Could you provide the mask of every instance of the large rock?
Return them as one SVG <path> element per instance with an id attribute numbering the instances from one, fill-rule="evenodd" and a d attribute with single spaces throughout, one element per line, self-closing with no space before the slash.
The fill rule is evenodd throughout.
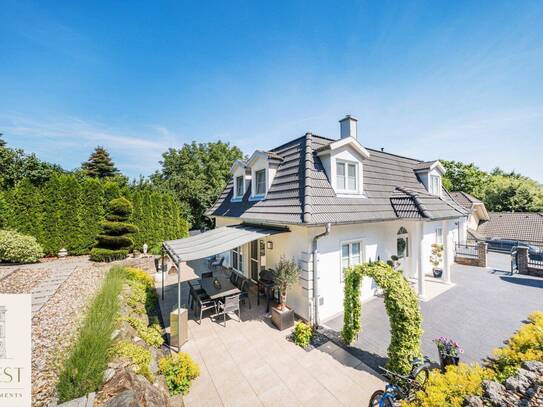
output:
<path id="1" fill-rule="evenodd" d="M 494 381 L 485 380 L 483 383 L 484 397 L 490 401 L 492 405 L 498 407 L 507 406 L 506 391 L 505 387 L 499 383 Z"/>
<path id="2" fill-rule="evenodd" d="M 484 407 L 484 404 L 482 399 L 480 398 L 482 397 L 474 396 L 468 396 L 465 400 L 463 404 L 463 407 Z"/>
<path id="3" fill-rule="evenodd" d="M 526 361 L 521 364 L 521 367 L 526 370 L 537 373 L 540 375 L 543 375 L 543 362 L 533 360 L 535 361 Z"/>
<path id="4" fill-rule="evenodd" d="M 505 386 L 507 390 L 518 393 L 523 394 L 535 383 L 537 382 L 537 373 L 522 368 L 518 370 L 516 375 L 508 378 L 505 382 Z"/>
<path id="5" fill-rule="evenodd" d="M 106 382 L 100 391 L 100 399 L 107 402 L 105 405 L 109 407 L 118 407 L 122 406 L 137 407 L 169 407 L 168 394 L 162 389 L 153 385 L 144 377 L 136 374 L 128 369 L 119 369 L 110 380 Z"/>

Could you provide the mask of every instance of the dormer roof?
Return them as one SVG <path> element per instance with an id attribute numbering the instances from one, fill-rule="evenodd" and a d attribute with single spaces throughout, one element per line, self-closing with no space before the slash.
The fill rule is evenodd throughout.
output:
<path id="1" fill-rule="evenodd" d="M 230 172 L 233 173 L 235 172 L 237 168 L 241 168 L 245 169 L 247 167 L 247 163 L 241 160 L 235 160 L 233 164 L 230 169 Z"/>
<path id="2" fill-rule="evenodd" d="M 346 137 L 335 141 L 334 141 L 326 145 L 321 147 L 316 150 L 317 155 L 318 155 L 333 151 L 345 146 L 350 146 L 356 151 L 364 158 L 368 158 L 371 154 L 353 137 Z"/>
<path id="3" fill-rule="evenodd" d="M 246 164 L 249 167 L 253 165 L 256 160 L 256 159 L 261 158 L 267 159 L 271 161 L 275 161 L 279 162 L 283 161 L 283 158 L 275 152 L 259 150 L 255 150 L 255 151 L 248 160 Z"/>
<path id="4" fill-rule="evenodd" d="M 414 167 L 415 172 L 429 172 L 433 170 L 434 169 L 438 169 L 442 175 L 445 174 L 446 170 L 442 163 L 438 160 L 433 160 L 435 161 L 429 161 L 421 162 Z"/>

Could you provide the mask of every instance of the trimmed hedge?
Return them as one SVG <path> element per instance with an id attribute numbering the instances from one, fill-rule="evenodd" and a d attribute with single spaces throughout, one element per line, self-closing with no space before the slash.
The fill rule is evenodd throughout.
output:
<path id="1" fill-rule="evenodd" d="M 138 232 L 138 228 L 132 224 L 122 222 L 106 221 L 101 222 L 102 227 L 106 233 L 110 236 L 117 236 L 126 234 L 131 233 L 129 234 L 134 234 Z"/>
<path id="2" fill-rule="evenodd" d="M 21 234 L 17 232 L 8 230 L 0 230 L 0 262 L 25 263 L 33 263 L 38 261 L 44 254 L 42 248 L 34 237 Z"/>
<path id="3" fill-rule="evenodd" d="M 97 262 L 108 262 L 125 259 L 129 254 L 128 250 L 113 250 L 101 248 L 92 248 L 90 255 L 90 260 Z"/>
<path id="4" fill-rule="evenodd" d="M 420 344 L 422 335 L 422 316 L 417 296 L 403 275 L 384 262 L 380 261 L 355 266 L 346 270 L 345 281 L 345 321 L 342 336 L 344 340 L 351 339 L 360 331 L 360 283 L 363 276 L 371 277 L 379 287 L 383 288 L 385 305 L 391 328 L 391 342 L 387 351 L 388 357 L 387 368 L 401 374 L 408 374 L 411 368 L 411 361 L 415 358 L 421 356 Z"/>
<path id="5" fill-rule="evenodd" d="M 131 247 L 133 243 L 133 239 L 125 235 L 119 236 L 98 235 L 97 240 L 97 247 L 108 248 L 113 250 Z"/>

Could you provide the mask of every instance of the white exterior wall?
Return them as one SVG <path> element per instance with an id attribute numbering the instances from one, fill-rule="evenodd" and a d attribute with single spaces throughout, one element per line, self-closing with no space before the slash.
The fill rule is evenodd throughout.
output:
<path id="1" fill-rule="evenodd" d="M 416 221 L 401 220 L 395 221 L 345 225 L 332 225 L 331 234 L 318 240 L 318 272 L 319 276 L 318 289 L 322 303 L 319 307 L 320 322 L 324 322 L 343 312 L 343 284 L 341 280 L 341 244 L 357 240 L 361 242 L 362 262 L 379 259 L 386 261 L 396 254 L 396 242 L 398 230 L 402 227 L 408 230 L 409 244 L 409 256 L 401 260 L 401 267 L 407 278 L 416 278 L 420 241 L 419 228 L 421 223 Z M 288 292 L 287 304 L 294 308 L 297 314 L 306 319 L 310 320 L 313 284 L 312 246 L 313 238 L 324 231 L 324 227 L 303 227 L 290 225 L 291 232 L 271 236 L 265 240 L 273 242 L 273 250 L 266 249 L 266 267 L 274 268 L 282 255 L 295 260 L 303 270 L 299 283 Z M 448 221 L 422 222 L 422 267 L 424 273 L 429 275 L 433 272 L 430 261 L 431 245 L 436 243 L 436 229 L 447 227 L 449 258 L 452 264 L 454 246 L 453 242 L 458 239 L 458 227 L 455 223 L 462 220 L 458 219 Z M 362 301 L 371 298 L 377 288 L 371 279 L 365 278 L 362 284 Z M 223 218 L 217 217 L 217 227 L 241 223 L 238 219 Z M 243 252 L 245 274 L 248 275 L 248 247 L 244 247 Z M 229 266 L 230 253 L 225 253 L 225 265 Z"/>

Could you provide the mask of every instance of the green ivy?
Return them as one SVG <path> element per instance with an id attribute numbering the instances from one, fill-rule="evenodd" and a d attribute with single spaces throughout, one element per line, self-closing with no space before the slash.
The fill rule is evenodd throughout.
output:
<path id="1" fill-rule="evenodd" d="M 385 263 L 380 261 L 356 266 L 346 270 L 345 279 L 345 294 L 344 305 L 345 309 L 344 326 L 341 334 L 343 339 L 350 344 L 360 330 L 360 289 L 363 276 L 371 277 L 379 287 L 383 288 L 385 307 L 388 315 L 391 328 L 391 341 L 387 353 L 389 358 L 387 368 L 402 374 L 408 374 L 411 368 L 411 361 L 416 357 L 421 357 L 420 345 L 422 334 L 422 316 L 418 299 L 416 294 L 412 289 L 404 276 Z"/>

